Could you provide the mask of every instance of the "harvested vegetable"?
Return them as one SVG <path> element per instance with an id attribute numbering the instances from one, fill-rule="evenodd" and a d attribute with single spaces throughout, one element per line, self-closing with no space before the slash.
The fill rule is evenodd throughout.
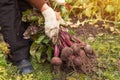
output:
<path id="1" fill-rule="evenodd" d="M 60 29 L 58 37 L 58 43 L 53 46 L 55 46 L 54 51 L 54 56 L 51 61 L 51 65 L 52 63 L 54 67 L 54 70 L 56 70 L 56 72 L 60 73 L 61 71 L 61 67 L 63 66 L 67 66 L 65 67 L 63 68 L 65 69 L 69 69 L 84 73 L 85 74 L 89 74 L 92 70 L 92 69 L 94 66 L 94 61 L 96 60 L 96 56 L 94 51 L 91 46 L 91 45 L 86 44 L 88 43 L 83 42 L 75 36 L 73 36 L 68 33 L 66 28 L 60 27 Z"/>
<path id="2" fill-rule="evenodd" d="M 68 60 L 69 56 L 71 56 L 73 53 L 73 49 L 69 47 L 64 47 L 62 50 L 61 55 L 62 56 L 60 56 L 63 61 L 64 61 Z"/>
<path id="3" fill-rule="evenodd" d="M 51 64 L 53 65 L 55 72 L 59 74 L 61 72 L 61 68 L 62 60 L 58 57 L 53 57 L 51 60 Z"/>

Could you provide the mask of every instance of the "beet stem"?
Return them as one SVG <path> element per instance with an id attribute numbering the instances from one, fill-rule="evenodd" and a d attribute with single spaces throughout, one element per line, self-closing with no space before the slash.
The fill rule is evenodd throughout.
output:
<path id="1" fill-rule="evenodd" d="M 58 57 L 60 52 L 59 49 L 59 47 L 56 43 L 54 53 L 55 58 L 56 57 Z"/>
<path id="2" fill-rule="evenodd" d="M 72 45 L 72 41 L 71 43 L 70 39 L 68 35 L 63 32 L 65 31 L 61 31 L 61 36 L 63 40 L 67 45 L 67 46 L 71 46 Z"/>
<path id="3" fill-rule="evenodd" d="M 70 46 L 73 44 L 71 40 L 70 41 L 70 37 L 67 32 L 63 31 L 63 35 L 66 41 L 66 43 Z"/>
<path id="4" fill-rule="evenodd" d="M 62 36 L 60 36 L 60 40 L 64 47 L 67 47 L 67 43 L 66 45 L 64 38 L 63 40 Z"/>
<path id="5" fill-rule="evenodd" d="M 77 38 L 76 36 L 72 36 L 72 40 L 73 38 L 77 43 L 81 43 L 82 41 Z"/>

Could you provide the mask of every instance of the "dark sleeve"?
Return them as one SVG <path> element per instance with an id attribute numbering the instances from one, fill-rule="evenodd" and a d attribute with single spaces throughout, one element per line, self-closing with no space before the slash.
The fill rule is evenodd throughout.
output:
<path id="1" fill-rule="evenodd" d="M 25 0 L 18 0 L 18 3 L 19 9 L 21 12 L 27 10 L 28 9 L 32 9 L 33 7 Z"/>
<path id="2" fill-rule="evenodd" d="M 42 6 L 46 3 L 46 0 L 27 0 L 30 4 L 40 10 L 41 10 Z"/>

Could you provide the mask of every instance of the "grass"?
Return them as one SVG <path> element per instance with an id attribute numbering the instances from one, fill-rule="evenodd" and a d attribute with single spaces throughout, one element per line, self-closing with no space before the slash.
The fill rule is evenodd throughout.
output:
<path id="1" fill-rule="evenodd" d="M 66 75 L 66 80 L 120 80 L 120 43 L 119 39 L 120 41 L 120 36 L 118 35 L 114 36 L 116 35 L 109 35 L 103 34 L 105 35 L 98 35 L 98 37 L 94 39 L 96 40 L 92 41 L 88 40 L 88 43 L 92 45 L 92 46 L 96 52 L 96 53 L 98 56 L 98 61 L 96 65 L 97 65 L 98 69 L 99 70 L 97 70 L 93 73 L 88 76 L 86 76 L 86 75 L 74 72 L 72 72 Z M 16 67 L 6 63 L 5 58 L 3 54 L 0 54 L 0 80 L 60 80 L 62 79 L 59 79 L 58 78 L 58 75 L 54 75 L 52 72 L 52 66 L 48 63 L 40 64 L 42 63 L 37 63 L 35 59 L 32 59 L 32 64 L 34 65 L 35 71 L 31 74 L 23 75 L 19 75 L 18 71 L 17 71 Z M 56 78 L 58 79 L 52 79 L 55 78 Z"/>
<path id="2" fill-rule="evenodd" d="M 105 35 L 101 36 L 97 36 L 99 37 L 95 40 L 96 41 L 92 43 L 92 45 L 94 49 L 98 55 L 99 56 L 97 66 L 98 64 L 98 69 L 97 76 L 99 80 L 107 80 L 105 79 L 110 80 L 120 80 L 120 65 L 119 67 L 120 63 L 119 64 L 120 60 L 120 50 L 119 52 L 120 48 L 120 40 L 119 42 L 120 37 L 119 36 L 111 35 Z"/>

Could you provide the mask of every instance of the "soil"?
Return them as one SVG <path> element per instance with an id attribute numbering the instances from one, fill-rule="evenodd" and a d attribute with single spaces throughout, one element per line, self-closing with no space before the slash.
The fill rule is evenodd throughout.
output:
<path id="1" fill-rule="evenodd" d="M 74 28 L 67 27 L 70 29 L 74 31 L 76 36 L 81 36 L 85 38 L 83 39 L 86 39 L 91 36 L 94 37 L 98 36 L 97 35 L 97 34 L 102 33 L 109 33 L 109 30 L 108 32 L 105 28 L 104 30 L 103 23 L 102 21 L 99 21 L 93 25 L 89 24 L 90 23 L 85 23 L 84 26 L 80 25 L 78 26 L 80 27 Z M 75 23 L 76 23 L 78 19 L 76 18 L 72 18 L 72 22 Z M 80 20 L 78 21 L 83 21 L 81 20 Z M 97 28 L 96 26 L 97 24 Z M 112 25 L 112 24 L 111 23 L 111 25 Z"/>
<path id="2" fill-rule="evenodd" d="M 86 35 L 92 34 L 93 36 L 97 36 L 95 35 L 101 32 L 105 32 L 105 30 L 104 29 L 100 27 L 97 28 L 93 25 L 91 25 L 87 23 L 83 26 L 78 26 L 80 27 L 73 30 L 78 34 L 76 35 L 83 35 L 88 36 Z M 100 24 L 99 26 L 101 26 Z"/>

